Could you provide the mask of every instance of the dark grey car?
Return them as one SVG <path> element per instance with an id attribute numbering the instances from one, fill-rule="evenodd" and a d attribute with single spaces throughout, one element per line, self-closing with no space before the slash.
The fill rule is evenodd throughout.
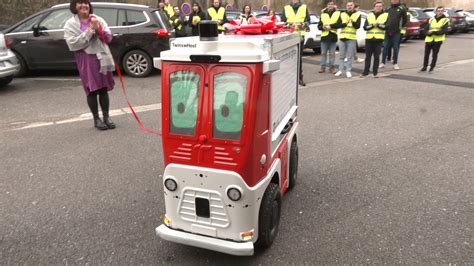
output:
<path id="1" fill-rule="evenodd" d="M 153 57 L 158 57 L 161 51 L 169 50 L 169 39 L 174 35 L 166 15 L 153 8 L 142 5 L 111 3 L 104 3 L 92 2 L 94 13 L 107 21 L 113 35 L 113 40 L 110 47 L 116 61 L 127 74 L 133 77 L 144 77 L 150 74 L 153 69 Z M 72 15 L 69 9 L 69 4 L 60 4 L 39 12 L 17 23 L 4 31 L 11 44 L 11 48 L 18 58 L 21 64 L 20 75 L 24 75 L 29 70 L 71 70 L 76 68 L 73 52 L 70 52 L 63 38 L 64 33 L 63 28 L 64 24 Z"/>

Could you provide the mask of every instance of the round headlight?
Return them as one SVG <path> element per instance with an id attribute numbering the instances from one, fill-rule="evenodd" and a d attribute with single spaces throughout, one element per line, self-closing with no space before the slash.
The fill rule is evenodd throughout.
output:
<path id="1" fill-rule="evenodd" d="M 227 194 L 230 200 L 231 199 L 232 201 L 236 201 L 240 200 L 242 195 L 240 191 L 236 188 L 230 188 L 229 190 L 228 188 Z"/>
<path id="2" fill-rule="evenodd" d="M 164 184 L 166 188 L 170 191 L 175 191 L 177 189 L 177 185 L 176 181 L 170 178 L 169 178 L 165 180 Z"/>

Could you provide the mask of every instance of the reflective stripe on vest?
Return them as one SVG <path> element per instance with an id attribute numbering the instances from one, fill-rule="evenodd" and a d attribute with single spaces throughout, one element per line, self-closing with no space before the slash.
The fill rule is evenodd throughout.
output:
<path id="1" fill-rule="evenodd" d="M 434 18 L 431 18 L 430 21 L 429 27 L 429 31 L 431 31 L 435 32 L 441 30 L 441 29 L 446 23 L 450 23 L 448 18 L 443 18 L 438 21 Z M 441 35 L 432 35 L 430 36 L 426 35 L 425 40 L 425 42 L 441 42 L 445 41 L 446 37 L 445 33 Z"/>
<path id="2" fill-rule="evenodd" d="M 287 5 L 284 7 L 286 19 L 287 19 L 287 23 L 299 23 L 303 24 L 305 21 L 306 16 L 307 12 L 307 6 L 303 3 L 298 9 L 296 15 L 293 8 L 293 7 L 289 5 Z M 295 31 L 298 31 L 301 36 L 304 36 L 305 31 L 303 26 L 299 28 L 295 27 Z"/>
<path id="3" fill-rule="evenodd" d="M 374 27 L 366 32 L 366 39 L 377 39 L 384 40 L 385 36 L 385 30 L 383 30 L 377 27 Z M 367 17 L 367 21 L 370 26 L 376 22 L 379 24 L 385 24 L 388 18 L 388 13 L 383 13 L 376 18 L 374 13 L 373 12 Z"/>
<path id="4" fill-rule="evenodd" d="M 338 20 L 340 16 L 340 11 L 334 11 L 334 12 L 331 17 L 330 17 L 328 13 L 324 13 L 321 15 L 321 19 L 323 26 L 329 26 L 329 25 L 337 23 Z M 329 35 L 329 31 L 324 31 L 321 33 L 321 37 L 324 37 Z M 337 30 L 335 29 L 331 29 L 330 32 L 337 34 Z"/>
<path id="5" fill-rule="evenodd" d="M 216 13 L 216 10 L 212 7 L 208 9 L 208 13 L 211 19 L 211 20 L 215 21 L 219 23 L 218 20 L 222 21 L 224 18 L 225 13 L 225 9 L 224 7 L 220 7 Z M 224 28 L 222 25 L 218 25 L 218 30 L 224 30 Z"/>
<path id="6" fill-rule="evenodd" d="M 358 20 L 360 16 L 360 15 L 359 11 L 354 13 L 350 16 L 345 12 L 341 13 L 341 17 L 342 23 L 348 23 L 350 17 L 352 20 L 346 27 L 341 29 L 340 35 L 339 37 L 340 39 L 344 39 L 357 40 L 357 34 L 356 36 L 357 29 L 353 27 L 352 23 Z"/>

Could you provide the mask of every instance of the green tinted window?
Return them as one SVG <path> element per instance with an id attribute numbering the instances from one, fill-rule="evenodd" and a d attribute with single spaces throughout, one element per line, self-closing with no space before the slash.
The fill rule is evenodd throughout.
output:
<path id="1" fill-rule="evenodd" d="M 244 106 L 247 86 L 247 77 L 242 74 L 231 72 L 228 72 L 219 74 L 214 77 L 213 109 L 214 117 L 213 138 L 232 140 L 239 140 L 241 134 L 244 110 Z"/>
<path id="2" fill-rule="evenodd" d="M 194 136 L 196 133 L 196 125 L 198 108 L 199 88 L 200 77 L 197 73 L 190 71 L 178 71 L 170 74 L 170 133 L 183 135 Z"/>

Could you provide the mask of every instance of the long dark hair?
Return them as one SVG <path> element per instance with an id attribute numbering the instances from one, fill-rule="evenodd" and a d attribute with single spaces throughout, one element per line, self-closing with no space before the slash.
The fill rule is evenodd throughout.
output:
<path id="1" fill-rule="evenodd" d="M 194 8 L 195 4 L 197 6 L 199 10 L 196 12 L 198 13 L 202 11 L 202 9 L 200 5 L 196 0 L 195 3 L 194 1 L 192 5 Z M 194 10 L 193 11 L 194 13 Z"/>
<path id="2" fill-rule="evenodd" d="M 245 10 L 246 7 L 249 7 L 250 11 L 249 9 L 249 17 L 251 15 L 252 11 L 252 9 L 250 5 L 244 5 L 242 12 L 242 14 L 246 15 Z"/>
<path id="3" fill-rule="evenodd" d="M 90 9 L 89 14 L 93 14 L 93 9 L 90 0 L 71 0 L 70 5 L 70 10 L 73 14 L 77 14 L 77 10 L 76 7 L 77 3 L 83 3 L 88 4 Z"/>

